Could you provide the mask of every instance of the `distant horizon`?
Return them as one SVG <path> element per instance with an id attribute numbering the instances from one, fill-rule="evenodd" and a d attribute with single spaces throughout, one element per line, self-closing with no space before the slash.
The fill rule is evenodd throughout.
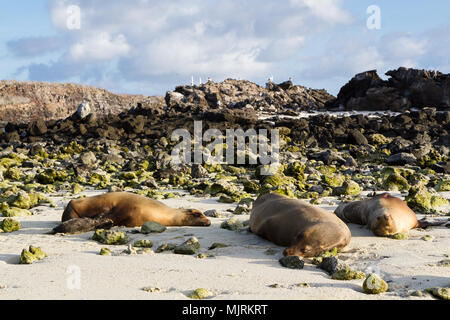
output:
<path id="1" fill-rule="evenodd" d="M 283 0 L 278 2 L 249 0 L 243 3 L 235 0 L 220 0 L 213 3 L 196 0 L 146 0 L 96 2 L 85 0 L 18 0 L 4 4 L 0 17 L 0 78 L 7 80 L 70 83 L 98 87 L 117 94 L 160 96 L 180 85 L 191 83 L 191 75 L 198 84 L 200 76 L 205 83 L 208 76 L 217 83 L 229 78 L 244 79 L 263 86 L 269 77 L 274 77 L 274 82 L 279 83 L 292 78 L 294 84 L 316 89 L 323 89 L 336 96 L 341 88 L 357 73 L 377 69 L 379 76 L 385 79 L 385 72 L 402 66 L 450 73 L 450 40 L 447 33 L 450 28 L 450 2 L 442 0 L 425 3 L 417 1 L 319 0 Z"/>

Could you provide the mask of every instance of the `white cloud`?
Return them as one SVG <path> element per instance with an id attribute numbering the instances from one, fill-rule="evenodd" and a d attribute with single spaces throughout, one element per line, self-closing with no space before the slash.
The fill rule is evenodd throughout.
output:
<path id="1" fill-rule="evenodd" d="M 71 46 L 69 50 L 70 58 L 76 61 L 85 60 L 85 61 L 98 60 L 110 60 L 118 57 L 125 56 L 129 53 L 130 47 L 125 36 L 122 33 L 114 37 L 106 32 L 102 32 L 98 33 L 95 33 L 83 38 L 78 42 Z"/>
<path id="2" fill-rule="evenodd" d="M 378 69 L 380 74 L 385 72 L 387 68 L 395 68 L 401 65 L 431 67 L 448 66 L 449 47 L 445 28 L 422 34 L 390 34 L 379 38 L 379 33 L 369 32 L 365 26 L 366 11 L 362 11 L 360 17 L 354 17 L 344 8 L 342 0 L 216 0 L 212 1 L 196 0 L 105 0 L 101 1 L 81 0 L 50 0 L 49 9 L 52 23 L 57 33 L 58 47 L 53 42 L 38 47 L 39 38 L 20 39 L 9 44 L 12 53 L 17 57 L 23 49 L 27 58 L 53 50 L 58 59 L 39 64 L 31 64 L 27 67 L 30 78 L 38 80 L 64 81 L 74 78 L 113 86 L 127 88 L 133 83 L 138 87 L 169 89 L 177 84 L 189 82 L 191 75 L 220 80 L 230 77 L 247 79 L 258 82 L 264 81 L 272 74 L 279 82 L 292 76 L 299 83 L 309 86 L 311 82 L 322 87 L 336 86 L 337 80 L 345 82 L 356 73 L 371 69 Z M 78 5 L 81 10 L 81 30 L 71 30 L 67 29 L 68 5 Z"/>

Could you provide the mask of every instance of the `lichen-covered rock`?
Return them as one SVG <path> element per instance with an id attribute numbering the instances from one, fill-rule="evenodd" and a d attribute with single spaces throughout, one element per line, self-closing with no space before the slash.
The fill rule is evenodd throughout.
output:
<path id="1" fill-rule="evenodd" d="M 179 245 L 174 248 L 174 254 L 191 255 L 197 253 L 197 252 L 200 247 L 200 245 L 197 238 L 196 237 L 192 237 L 186 241 L 180 245 Z"/>
<path id="2" fill-rule="evenodd" d="M 143 248 L 151 248 L 153 246 L 153 242 L 147 239 L 142 239 L 144 240 L 135 241 L 133 245 L 134 247 Z"/>
<path id="3" fill-rule="evenodd" d="M 398 233 L 391 236 L 389 237 L 396 240 L 408 240 L 409 238 L 409 236 L 407 232 L 403 232 L 405 233 Z"/>
<path id="4" fill-rule="evenodd" d="M 38 260 L 29 250 L 25 249 L 23 249 L 21 253 L 20 260 L 20 264 L 31 264 L 36 261 Z"/>
<path id="5" fill-rule="evenodd" d="M 189 298 L 194 299 L 205 299 L 212 296 L 213 294 L 207 289 L 203 288 L 199 288 L 195 290 L 190 294 L 188 296 Z"/>
<path id="6" fill-rule="evenodd" d="M 104 256 L 109 255 L 107 256 L 112 255 L 112 251 L 108 248 L 101 248 L 100 253 L 98 254 L 102 255 L 106 255 Z"/>
<path id="7" fill-rule="evenodd" d="M 279 258 L 279 263 L 284 267 L 292 269 L 303 269 L 304 267 L 304 262 L 300 257 L 296 256 L 287 256 L 280 259 Z"/>
<path id="8" fill-rule="evenodd" d="M 4 176 L 5 178 L 13 180 L 21 180 L 24 176 L 24 174 L 22 170 L 17 167 L 10 167 L 5 171 Z"/>
<path id="9" fill-rule="evenodd" d="M 350 180 L 351 181 L 345 181 L 343 185 L 341 187 L 337 187 L 333 189 L 333 195 L 337 196 L 348 195 L 356 195 L 360 193 L 362 191 L 359 185 L 359 184 L 354 181 Z"/>
<path id="10" fill-rule="evenodd" d="M 344 268 L 340 270 L 339 270 L 332 274 L 332 279 L 339 280 L 348 280 L 363 279 L 366 277 L 365 273 L 358 271 L 353 270 L 349 268 Z"/>
<path id="11" fill-rule="evenodd" d="M 436 287 L 434 288 L 430 288 L 425 290 L 426 292 L 430 293 L 435 297 L 444 300 L 450 300 L 450 287 L 444 288 L 440 287 Z"/>
<path id="12" fill-rule="evenodd" d="M 152 221 L 148 221 L 142 225 L 140 232 L 144 234 L 156 233 L 160 233 L 164 232 L 167 228 L 164 226 L 158 223 Z"/>
<path id="13" fill-rule="evenodd" d="M 427 213 L 434 212 L 441 206 L 448 204 L 448 202 L 445 198 L 438 196 L 440 195 L 433 194 L 428 191 L 423 187 L 421 188 L 412 188 L 409 193 L 405 200 L 408 206 L 413 210 L 418 213 Z"/>
<path id="14" fill-rule="evenodd" d="M 244 228 L 244 226 L 243 222 L 238 219 L 237 217 L 233 217 L 223 222 L 220 227 L 224 229 L 230 230 L 233 231 L 237 231 L 243 228 Z"/>
<path id="15" fill-rule="evenodd" d="M 32 215 L 32 214 L 29 210 L 13 207 L 9 208 L 8 208 L 2 211 L 3 215 L 3 217 L 22 217 Z"/>
<path id="16" fill-rule="evenodd" d="M 368 275 L 363 284 L 363 289 L 365 293 L 370 294 L 379 294 L 387 291 L 388 287 L 388 285 L 382 278 L 377 275 L 372 273 Z"/>
<path id="17" fill-rule="evenodd" d="M 94 232 L 92 239 L 98 242 L 109 245 L 122 245 L 127 243 L 128 242 L 128 238 L 124 232 L 111 230 L 110 230 L 99 229 Z"/>
<path id="18" fill-rule="evenodd" d="M 450 180 L 443 180 L 445 181 L 440 181 L 435 187 L 436 191 L 441 192 L 443 192 L 450 191 Z"/>
<path id="19" fill-rule="evenodd" d="M 431 241 L 435 238 L 431 235 L 427 235 L 422 237 L 421 236 L 421 240 L 427 241 Z"/>
<path id="20" fill-rule="evenodd" d="M 312 261 L 313 264 L 318 265 L 321 263 L 322 263 L 323 259 L 328 257 L 332 257 L 332 256 L 337 258 L 338 256 L 339 251 L 337 247 L 336 247 L 332 249 L 319 255 L 319 256 L 313 258 Z"/>
<path id="21" fill-rule="evenodd" d="M 75 195 L 76 195 L 84 191 L 85 190 L 84 187 L 83 187 L 79 184 L 78 183 L 74 183 L 72 186 L 72 194 Z"/>
<path id="22" fill-rule="evenodd" d="M 391 191 L 406 191 L 410 189 L 410 186 L 407 179 L 397 173 L 392 173 L 392 174 L 385 176 L 384 181 L 383 179 L 382 187 L 384 190 Z"/>
<path id="23" fill-rule="evenodd" d="M 333 174 L 329 175 L 323 175 L 322 177 L 322 181 L 327 184 L 331 187 L 340 187 L 344 184 L 345 180 L 345 178 L 343 175 L 339 174 Z"/>
<path id="24" fill-rule="evenodd" d="M 20 224 L 19 222 L 13 219 L 9 218 L 0 221 L 0 229 L 4 230 L 2 231 L 7 233 L 14 232 L 20 230 L 21 225 Z"/>
<path id="25" fill-rule="evenodd" d="M 27 249 L 23 249 L 20 257 L 20 264 L 31 264 L 36 261 L 44 259 L 47 255 L 42 251 L 40 247 L 35 247 L 31 245 L 30 245 L 28 251 Z"/>

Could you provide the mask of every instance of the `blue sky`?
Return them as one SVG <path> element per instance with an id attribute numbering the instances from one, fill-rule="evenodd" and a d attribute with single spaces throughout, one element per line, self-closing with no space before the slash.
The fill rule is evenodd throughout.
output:
<path id="1" fill-rule="evenodd" d="M 0 0 L 0 79 L 74 82 L 103 87 L 116 93 L 162 94 L 180 84 L 190 83 L 191 77 L 220 81 L 229 77 L 246 79 L 262 84 L 272 75 L 278 83 L 292 77 L 294 83 L 314 88 L 325 88 L 334 95 L 355 73 L 377 68 L 381 76 L 390 69 L 402 66 L 439 70 L 446 73 L 450 72 L 450 2 L 443 0 L 424 1 L 350 0 L 283 0 L 279 1 L 259 0 L 170 0 L 132 0 L 128 1 L 110 0 L 14 0 Z M 369 16 L 366 11 L 370 5 L 379 6 L 381 16 L 381 30 L 368 30 L 366 23 Z M 67 29 L 68 7 L 75 4 L 80 9 L 81 29 Z"/>

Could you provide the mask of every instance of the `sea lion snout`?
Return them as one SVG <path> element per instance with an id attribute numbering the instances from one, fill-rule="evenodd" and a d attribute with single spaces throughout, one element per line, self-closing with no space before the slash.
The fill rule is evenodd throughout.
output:
<path id="1" fill-rule="evenodd" d="M 385 214 L 376 218 L 371 229 L 374 233 L 375 234 L 379 236 L 383 236 L 392 235 L 396 233 L 396 225 L 394 220 L 391 215 Z"/>
<path id="2" fill-rule="evenodd" d="M 211 225 L 211 221 L 199 210 L 195 209 L 184 209 L 183 212 L 188 216 L 185 220 L 188 225 L 195 226 L 209 226 Z"/>

